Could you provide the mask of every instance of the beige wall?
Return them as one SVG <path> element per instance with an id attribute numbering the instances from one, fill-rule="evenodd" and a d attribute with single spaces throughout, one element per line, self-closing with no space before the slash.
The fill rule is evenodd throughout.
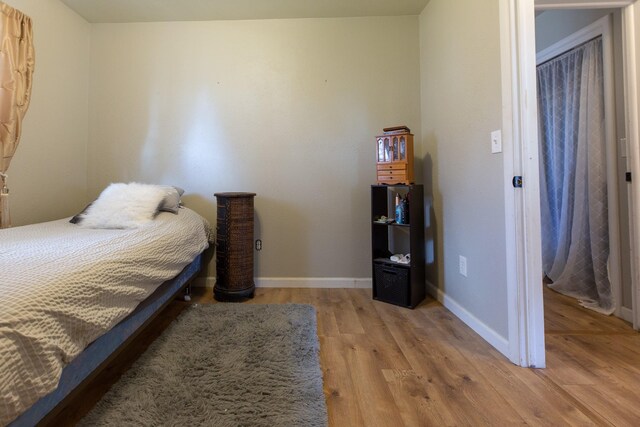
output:
<path id="1" fill-rule="evenodd" d="M 426 203 L 430 214 L 427 229 L 427 278 L 452 301 L 503 338 L 508 339 L 505 217 L 502 154 L 490 154 L 490 132 L 501 127 L 502 107 L 501 101 L 500 44 L 498 0 L 479 2 L 475 0 L 431 0 L 420 16 L 420 43 L 422 98 L 422 133 Z M 466 256 L 468 264 L 468 278 L 459 274 L 459 255 Z"/>
<path id="2" fill-rule="evenodd" d="M 185 203 L 213 222 L 216 217 L 214 192 L 237 191 L 256 192 L 257 238 L 263 239 L 263 250 L 256 253 L 257 277 L 370 277 L 370 185 L 375 181 L 375 135 L 385 126 L 406 124 L 420 135 L 418 16 L 401 17 L 115 24 L 92 25 L 89 168 L 89 193 L 94 196 L 111 181 L 141 181 L 179 185 L 187 190 Z M 208 275 L 216 275 L 211 264 Z"/>
<path id="3" fill-rule="evenodd" d="M 36 59 L 31 103 L 23 123 L 23 132 L 20 144 L 8 171 L 11 196 L 11 213 L 13 225 L 21 225 L 61 218 L 76 213 L 83 207 L 87 197 L 87 172 L 86 151 L 88 136 L 88 110 L 90 25 L 58 0 L 5 0 L 5 2 L 30 16 L 34 24 L 34 39 Z"/>

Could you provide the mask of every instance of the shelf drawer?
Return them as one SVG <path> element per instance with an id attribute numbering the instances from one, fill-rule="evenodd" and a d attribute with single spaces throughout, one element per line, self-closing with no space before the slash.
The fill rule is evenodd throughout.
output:
<path id="1" fill-rule="evenodd" d="M 404 177 L 407 175 L 405 170 L 387 170 L 383 171 L 378 171 L 378 177 Z"/>
<path id="2" fill-rule="evenodd" d="M 377 178 L 378 184 L 391 184 L 408 183 L 407 174 L 404 172 L 401 173 L 400 172 L 392 174 L 383 174 L 379 173 Z"/>
<path id="3" fill-rule="evenodd" d="M 409 183 L 409 177 L 407 171 L 407 167 L 406 163 L 400 163 L 396 162 L 394 163 L 381 163 L 377 164 L 377 182 L 380 184 L 390 184 Z"/>
<path id="4" fill-rule="evenodd" d="M 407 169 L 406 164 L 407 163 L 379 163 L 378 162 L 377 167 L 378 172 L 386 170 L 400 170 L 404 171 Z"/>
<path id="5" fill-rule="evenodd" d="M 386 302 L 406 307 L 410 305 L 409 300 L 410 270 L 405 267 L 397 267 L 386 264 L 376 264 L 374 265 L 375 277 L 375 293 L 376 299 Z"/>

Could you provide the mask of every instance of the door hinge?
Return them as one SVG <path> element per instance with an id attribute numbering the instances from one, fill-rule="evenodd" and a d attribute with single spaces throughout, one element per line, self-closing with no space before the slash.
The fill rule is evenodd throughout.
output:
<path id="1" fill-rule="evenodd" d="M 523 180 L 522 176 L 514 176 L 512 182 L 514 188 L 522 188 L 523 184 Z"/>
<path id="2" fill-rule="evenodd" d="M 632 173 L 630 172 L 626 172 L 625 174 L 625 178 L 626 182 L 632 182 Z"/>

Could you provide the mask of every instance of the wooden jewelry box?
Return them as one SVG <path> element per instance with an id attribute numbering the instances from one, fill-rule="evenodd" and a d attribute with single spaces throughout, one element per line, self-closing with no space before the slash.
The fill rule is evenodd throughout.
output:
<path id="1" fill-rule="evenodd" d="M 413 135 L 407 130 L 405 131 L 386 132 L 384 135 L 376 136 L 377 165 L 377 183 L 390 185 L 401 184 L 410 184 L 414 183 Z"/>

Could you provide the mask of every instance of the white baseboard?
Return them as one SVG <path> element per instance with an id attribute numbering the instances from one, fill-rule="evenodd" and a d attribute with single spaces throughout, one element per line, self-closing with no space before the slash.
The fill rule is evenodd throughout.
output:
<path id="1" fill-rule="evenodd" d="M 371 289 L 373 281 L 369 278 L 295 278 L 287 277 L 283 278 L 259 277 L 254 279 L 256 287 L 273 288 L 348 288 Z M 213 290 L 216 279 L 215 277 L 199 277 L 194 282 L 194 286 L 199 287 L 205 287 Z"/>
<path id="2" fill-rule="evenodd" d="M 500 335 L 468 311 L 453 299 L 448 296 L 441 290 L 431 283 L 427 281 L 427 292 L 439 301 L 443 306 L 449 310 L 486 341 L 508 358 L 510 353 L 509 348 L 509 343 L 507 339 Z"/>
<path id="3" fill-rule="evenodd" d="M 626 307 L 620 307 L 620 315 L 619 317 L 628 322 L 633 323 L 633 310 Z"/>

